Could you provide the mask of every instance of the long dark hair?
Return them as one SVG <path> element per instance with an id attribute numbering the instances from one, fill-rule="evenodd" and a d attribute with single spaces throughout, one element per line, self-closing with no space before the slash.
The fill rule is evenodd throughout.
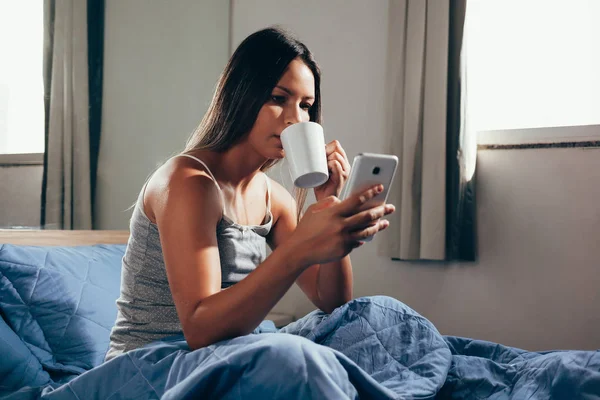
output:
<path id="1" fill-rule="evenodd" d="M 202 121 L 187 141 L 184 152 L 203 150 L 222 152 L 230 148 L 249 133 L 263 104 L 270 98 L 272 90 L 280 79 L 290 62 L 296 58 L 301 59 L 313 73 L 315 86 L 315 99 L 309 111 L 310 120 L 321 124 L 320 70 L 308 47 L 280 27 L 270 27 L 251 34 L 239 45 L 229 60 L 218 81 L 212 101 Z M 298 210 L 297 218 L 300 218 L 308 190 L 294 188 Z M 270 160 L 260 168 L 265 172 L 280 160 Z"/>

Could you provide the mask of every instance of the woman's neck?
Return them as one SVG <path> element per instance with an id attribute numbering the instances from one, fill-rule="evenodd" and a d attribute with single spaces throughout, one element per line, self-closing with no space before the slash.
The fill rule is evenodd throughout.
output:
<path id="1" fill-rule="evenodd" d="M 199 150 L 189 153 L 199 158 L 208 164 L 208 166 L 215 177 L 221 184 L 226 185 L 236 191 L 243 192 L 245 191 L 254 177 L 259 173 L 261 168 L 268 160 L 242 145 L 236 145 L 224 152 L 218 152 L 206 150 Z"/>

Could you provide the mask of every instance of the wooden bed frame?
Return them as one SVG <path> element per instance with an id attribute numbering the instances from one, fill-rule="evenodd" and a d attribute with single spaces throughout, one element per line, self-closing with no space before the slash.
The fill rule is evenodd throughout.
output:
<path id="1" fill-rule="evenodd" d="M 32 230 L 9 229 L 0 229 L 0 243 L 23 245 L 56 246 L 71 246 L 82 245 L 105 244 L 126 244 L 129 236 L 129 231 L 113 230 Z"/>
<path id="2" fill-rule="evenodd" d="M 9 229 L 0 229 L 0 244 L 28 245 L 47 246 L 71 246 L 101 244 L 126 244 L 129 237 L 129 232 L 122 230 L 31 230 Z M 284 314 L 271 312 L 265 318 L 273 321 L 278 328 L 286 325 L 294 320 L 292 316 Z"/>

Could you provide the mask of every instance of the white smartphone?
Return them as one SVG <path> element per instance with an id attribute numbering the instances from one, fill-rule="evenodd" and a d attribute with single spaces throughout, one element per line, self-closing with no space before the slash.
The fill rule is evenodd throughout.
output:
<path id="1" fill-rule="evenodd" d="M 394 155 L 371 153 L 360 153 L 354 158 L 349 178 L 345 184 L 340 195 L 340 199 L 344 200 L 353 194 L 367 189 L 372 186 L 379 184 L 383 184 L 383 191 L 367 202 L 361 209 L 366 209 L 385 204 L 396 172 L 398 161 L 398 157 Z M 373 235 L 364 239 L 365 242 L 373 240 Z"/>

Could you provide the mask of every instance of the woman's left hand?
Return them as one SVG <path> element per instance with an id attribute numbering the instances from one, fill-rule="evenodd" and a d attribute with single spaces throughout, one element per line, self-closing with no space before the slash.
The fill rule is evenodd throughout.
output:
<path id="1" fill-rule="evenodd" d="M 329 179 L 323 184 L 315 188 L 314 189 L 314 194 L 317 201 L 332 195 L 338 197 L 345 182 L 348 179 L 351 167 L 346 154 L 339 141 L 335 140 L 326 145 L 326 152 L 329 175 Z"/>

